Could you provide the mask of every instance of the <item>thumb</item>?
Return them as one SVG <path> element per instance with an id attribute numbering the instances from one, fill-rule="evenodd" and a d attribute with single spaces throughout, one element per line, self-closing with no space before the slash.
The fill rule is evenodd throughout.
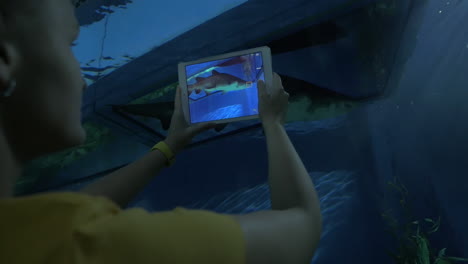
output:
<path id="1" fill-rule="evenodd" d="M 191 128 L 193 134 L 197 134 L 204 131 L 211 129 L 216 127 L 218 125 L 215 123 L 205 123 L 203 124 L 199 124 L 192 127 Z"/>
<path id="2" fill-rule="evenodd" d="M 176 93 L 174 101 L 174 110 L 176 111 L 180 111 L 181 107 L 181 89 L 179 84 L 176 88 Z"/>
<path id="3" fill-rule="evenodd" d="M 257 84 L 258 92 L 259 97 L 265 96 L 266 95 L 266 91 L 265 82 L 262 80 L 258 80 Z"/>

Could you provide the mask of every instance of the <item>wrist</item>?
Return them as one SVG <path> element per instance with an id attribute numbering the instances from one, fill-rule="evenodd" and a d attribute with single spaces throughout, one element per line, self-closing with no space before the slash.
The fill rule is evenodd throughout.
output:
<path id="1" fill-rule="evenodd" d="M 264 129 L 267 130 L 282 128 L 283 128 L 283 124 L 279 121 L 269 120 L 271 121 L 263 121 L 262 124 Z"/>
<path id="2" fill-rule="evenodd" d="M 164 141 L 169 147 L 175 156 L 181 151 L 182 151 L 185 146 L 184 144 L 181 144 L 181 141 L 170 137 L 167 137 Z"/>

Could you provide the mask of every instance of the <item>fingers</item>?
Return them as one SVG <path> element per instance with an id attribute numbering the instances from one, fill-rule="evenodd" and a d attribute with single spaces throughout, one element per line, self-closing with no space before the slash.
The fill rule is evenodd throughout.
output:
<path id="1" fill-rule="evenodd" d="M 276 96 L 280 96 L 284 91 L 285 93 L 281 78 L 277 73 L 274 73 L 273 83 L 274 87 L 274 92 L 273 96 L 278 97 Z"/>
<path id="2" fill-rule="evenodd" d="M 282 80 L 280 76 L 279 77 L 279 73 L 278 75 L 275 71 L 274 76 L 276 78 L 276 82 L 277 80 L 282 87 Z"/>
<path id="3" fill-rule="evenodd" d="M 273 91 L 272 96 L 277 97 L 285 93 L 289 96 L 290 95 L 285 92 L 282 82 L 281 78 L 277 73 L 273 73 Z M 257 85 L 259 97 L 261 98 L 269 95 L 267 92 L 266 83 L 262 80 L 258 80 Z"/>
<path id="4" fill-rule="evenodd" d="M 281 76 L 276 73 L 274 73 L 274 78 L 275 92 L 274 96 L 276 97 L 280 97 L 280 96 L 284 97 L 283 99 L 287 101 L 289 105 L 289 96 L 290 96 L 288 92 L 286 92 L 283 86 Z"/>

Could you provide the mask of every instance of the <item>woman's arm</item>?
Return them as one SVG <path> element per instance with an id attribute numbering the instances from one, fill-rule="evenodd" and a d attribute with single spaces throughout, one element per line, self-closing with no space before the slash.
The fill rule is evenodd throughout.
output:
<path id="1" fill-rule="evenodd" d="M 85 187 L 80 191 L 87 194 L 94 195 L 104 196 L 110 199 L 122 207 L 124 207 L 158 174 L 165 166 L 167 159 L 160 151 L 156 150 L 147 154 L 138 160 L 120 169 L 101 178 Z M 175 156 L 181 149 L 177 144 L 170 139 L 166 139 L 165 142 L 171 149 Z"/>
<path id="2" fill-rule="evenodd" d="M 153 177 L 157 175 L 165 165 L 167 161 L 166 157 L 159 151 L 156 150 L 147 154 L 140 159 L 100 179 L 81 190 L 83 192 L 88 194 L 106 196 L 122 207 L 126 206 L 141 190 L 146 185 L 151 181 Z M 204 131 L 216 127 L 215 123 L 205 123 L 189 126 L 183 114 L 181 106 L 181 98 L 180 87 L 177 87 L 176 92 L 174 113 L 172 117 L 167 139 L 165 141 L 175 156 L 180 152 L 183 148 L 191 142 L 194 136 Z"/>

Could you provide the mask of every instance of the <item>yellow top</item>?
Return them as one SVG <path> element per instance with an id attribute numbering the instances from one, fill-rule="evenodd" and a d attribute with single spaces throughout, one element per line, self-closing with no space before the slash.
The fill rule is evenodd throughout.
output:
<path id="1" fill-rule="evenodd" d="M 239 264 L 245 263 L 245 245 L 241 228 L 232 217 L 203 210 L 189 210 L 178 207 L 173 211 L 150 213 L 142 209 L 121 210 L 118 206 L 106 198 L 64 192 L 62 193 L 52 193 L 7 199 L 0 199 L 0 263 L 17 264 L 53 264 L 57 263 L 78 264 L 161 264 L 208 263 Z"/>

